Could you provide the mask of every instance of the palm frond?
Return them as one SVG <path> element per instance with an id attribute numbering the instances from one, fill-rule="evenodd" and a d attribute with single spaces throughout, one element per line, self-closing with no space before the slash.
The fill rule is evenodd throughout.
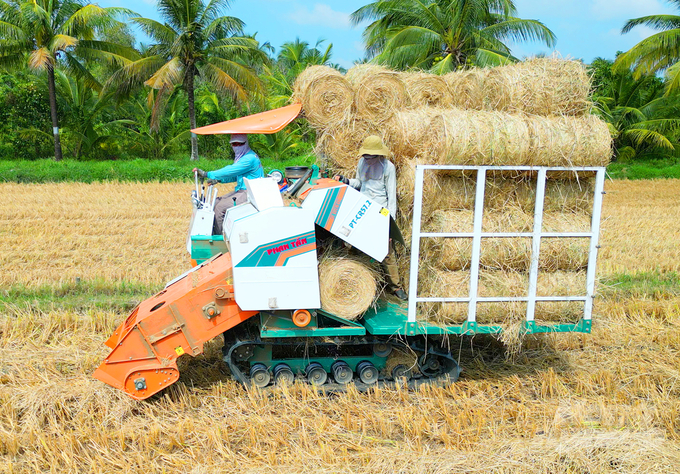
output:
<path id="1" fill-rule="evenodd" d="M 537 20 L 528 20 L 516 18 L 508 18 L 508 19 L 481 29 L 481 33 L 501 40 L 524 41 L 536 41 L 544 43 L 547 47 L 554 47 L 556 43 L 556 37 L 554 33 L 541 22 Z"/>
<path id="2" fill-rule="evenodd" d="M 129 20 L 139 26 L 144 33 L 160 43 L 171 44 L 175 41 L 179 33 L 167 24 L 163 24 L 155 20 L 141 17 L 134 17 Z"/>
<path id="3" fill-rule="evenodd" d="M 629 20 L 625 24 L 621 31 L 622 35 L 631 31 L 635 27 L 644 25 L 656 30 L 664 30 L 680 28 L 680 16 L 674 15 L 651 15 Z"/>
<path id="4" fill-rule="evenodd" d="M 634 145 L 639 147 L 644 146 L 651 146 L 664 149 L 674 150 L 675 148 L 668 138 L 661 133 L 655 131 L 642 128 L 630 128 L 632 129 L 627 129 L 621 132 L 622 136 L 630 140 Z"/>
<path id="5" fill-rule="evenodd" d="M 179 58 L 175 57 L 168 61 L 153 74 L 145 83 L 145 85 L 157 90 L 169 88 L 180 83 L 183 76 L 183 66 Z"/>
<path id="6" fill-rule="evenodd" d="M 69 48 L 74 48 L 78 43 L 78 39 L 74 37 L 68 35 L 62 34 L 58 34 L 53 36 L 52 40 L 49 46 L 49 49 L 53 54 L 59 51 L 63 51 Z"/>
<path id="7" fill-rule="evenodd" d="M 29 55 L 28 64 L 30 68 L 41 71 L 46 70 L 48 66 L 54 63 L 54 59 L 52 55 L 47 48 L 43 47 L 33 50 Z"/>

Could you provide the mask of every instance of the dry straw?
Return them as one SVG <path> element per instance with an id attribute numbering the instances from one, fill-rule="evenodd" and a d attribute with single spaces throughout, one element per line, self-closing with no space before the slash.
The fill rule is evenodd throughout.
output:
<path id="1" fill-rule="evenodd" d="M 353 87 L 355 92 L 354 99 L 354 109 L 356 117 L 376 123 L 381 123 L 387 120 L 398 110 L 408 105 L 408 95 L 406 89 L 398 73 L 382 67 L 363 64 L 351 68 L 347 73 L 346 78 Z"/>
<path id="2" fill-rule="evenodd" d="M 378 293 L 378 284 L 379 274 L 364 257 L 351 255 L 345 252 L 328 251 L 320 258 L 319 269 L 319 279 L 322 309 L 332 314 L 352 320 L 356 319 L 366 311 L 374 301 Z"/>
<path id="3" fill-rule="evenodd" d="M 443 76 L 444 81 L 448 84 L 450 95 L 453 106 L 463 109 L 480 110 L 484 108 L 484 88 L 485 80 L 489 70 L 487 69 L 474 69 L 450 73 Z"/>
<path id="4" fill-rule="evenodd" d="M 312 66 L 301 72 L 294 83 L 292 100 L 302 103 L 305 116 L 313 126 L 323 128 L 339 126 L 349 121 L 354 93 L 351 86 L 337 70 L 326 66 Z"/>
<path id="5" fill-rule="evenodd" d="M 446 82 L 441 76 L 420 72 L 406 72 L 399 75 L 404 84 L 412 107 L 427 106 L 447 108 L 452 106 L 452 98 Z"/>
<path id="6" fill-rule="evenodd" d="M 414 110 L 404 110 L 396 112 L 391 120 L 384 123 L 386 138 L 398 164 L 417 156 L 433 164 L 472 165 L 594 166 L 602 166 L 609 163 L 611 156 L 611 138 L 606 123 L 594 116 L 576 117 L 553 117 L 527 116 L 497 112 L 422 107 Z"/>
<path id="7" fill-rule="evenodd" d="M 549 58 L 536 58 L 511 65 L 489 69 L 484 79 L 483 91 L 487 100 L 486 105 L 487 109 L 516 113 L 520 112 L 544 116 L 557 115 L 584 115 L 591 105 L 588 99 L 591 86 L 590 78 L 582 62 Z"/>

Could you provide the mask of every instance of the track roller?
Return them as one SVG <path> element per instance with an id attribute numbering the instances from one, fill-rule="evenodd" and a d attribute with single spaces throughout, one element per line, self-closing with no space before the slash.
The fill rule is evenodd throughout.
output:
<path id="1" fill-rule="evenodd" d="M 311 362 L 307 367 L 305 372 L 307 379 L 309 383 L 315 386 L 319 386 L 324 384 L 327 379 L 327 374 L 325 370 L 320 363 L 316 362 Z"/>
<path id="2" fill-rule="evenodd" d="M 274 377 L 274 381 L 276 385 L 289 385 L 294 383 L 294 375 L 292 370 L 287 364 L 281 363 L 274 367 L 273 371 Z"/>
<path id="3" fill-rule="evenodd" d="M 259 388 L 263 388 L 267 386 L 271 379 L 270 373 L 265 365 L 261 363 L 256 363 L 251 367 L 250 372 L 250 379 L 253 385 Z"/>
<path id="4" fill-rule="evenodd" d="M 373 351 L 375 356 L 380 357 L 388 357 L 391 353 L 393 348 L 391 344 L 386 342 L 378 342 L 373 345 Z"/>
<path id="5" fill-rule="evenodd" d="M 406 365 L 402 364 L 398 364 L 393 368 L 391 373 L 392 377 L 395 381 L 401 381 L 405 379 L 410 379 L 411 375 L 410 371 Z"/>
<path id="6" fill-rule="evenodd" d="M 378 371 L 372 363 L 368 361 L 361 361 L 357 366 L 357 373 L 362 382 L 368 385 L 376 383 L 378 379 Z"/>
<path id="7" fill-rule="evenodd" d="M 353 372 L 350 367 L 346 362 L 342 361 L 335 361 L 331 367 L 331 371 L 333 375 L 335 381 L 339 384 L 346 384 L 352 381 L 353 377 Z"/>

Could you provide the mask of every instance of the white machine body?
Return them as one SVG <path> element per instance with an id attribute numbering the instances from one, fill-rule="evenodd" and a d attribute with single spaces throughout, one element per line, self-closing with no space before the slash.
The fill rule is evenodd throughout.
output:
<path id="1" fill-rule="evenodd" d="M 319 188 L 311 190 L 302 205 L 303 209 L 308 210 L 314 213 L 316 224 L 378 261 L 382 261 L 388 253 L 390 224 L 390 215 L 388 210 L 353 188 L 339 183 L 337 187 Z"/>
<path id="2" fill-rule="evenodd" d="M 315 229 L 315 212 L 297 207 L 284 207 L 275 181 L 268 177 L 252 180 L 245 180 L 250 202 L 229 209 L 225 215 L 224 234 L 232 258 L 235 300 L 242 310 L 273 310 L 320 309 L 320 298 Z M 264 208 L 258 209 L 256 204 Z"/>

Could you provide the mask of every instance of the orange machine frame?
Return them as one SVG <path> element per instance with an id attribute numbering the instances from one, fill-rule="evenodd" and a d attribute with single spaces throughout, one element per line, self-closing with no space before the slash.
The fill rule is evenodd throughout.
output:
<path id="1" fill-rule="evenodd" d="M 122 390 L 135 399 L 142 401 L 177 381 L 180 377 L 175 359 L 184 354 L 195 356 L 203 352 L 203 344 L 258 313 L 254 311 L 242 311 L 235 302 L 233 292 L 232 260 L 229 254 L 220 254 L 191 271 L 153 297 L 140 304 L 116 330 L 105 344 L 113 350 L 95 372 L 94 377 L 114 387 Z"/>

